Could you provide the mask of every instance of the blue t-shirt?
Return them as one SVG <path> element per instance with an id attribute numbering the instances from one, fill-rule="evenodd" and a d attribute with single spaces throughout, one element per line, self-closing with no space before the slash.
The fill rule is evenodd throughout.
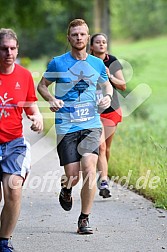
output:
<path id="1" fill-rule="evenodd" d="M 83 129 L 97 128 L 101 128 L 100 114 L 97 112 L 96 95 L 97 83 L 102 84 L 108 80 L 106 72 L 105 66 L 102 60 L 98 58 L 91 55 L 87 56 L 86 60 L 77 60 L 71 56 L 70 51 L 64 54 L 53 58 L 48 65 L 47 71 L 44 73 L 44 77 L 48 80 L 56 83 L 55 88 L 55 97 L 64 101 L 64 106 L 57 112 L 55 114 L 56 134 L 65 134 L 77 131 Z"/>

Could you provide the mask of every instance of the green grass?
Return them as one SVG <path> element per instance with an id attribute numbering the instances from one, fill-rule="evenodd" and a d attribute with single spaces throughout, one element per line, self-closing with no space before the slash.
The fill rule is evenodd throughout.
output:
<path id="1" fill-rule="evenodd" d="M 145 83 L 151 88 L 152 92 L 151 96 L 137 109 L 132 114 L 127 117 L 123 118 L 123 122 L 119 125 L 112 144 L 111 151 L 111 157 L 109 163 L 109 173 L 110 177 L 118 177 L 117 182 L 125 185 L 127 181 L 127 186 L 148 198 L 155 202 L 156 207 L 167 209 L 167 157 L 167 115 L 166 111 L 167 91 L 167 64 L 166 60 L 167 50 L 167 37 L 158 37 L 160 38 L 149 39 L 137 42 L 122 43 L 114 42 L 112 44 L 112 53 L 118 58 L 123 59 L 129 62 L 133 69 L 133 74 L 132 78 L 127 84 L 127 89 L 128 91 L 132 90 L 140 84 Z M 31 64 L 30 71 L 40 73 L 33 76 L 37 84 L 46 67 L 46 59 L 33 61 Z M 50 118 L 45 119 L 45 131 L 48 131 L 54 123 L 53 113 L 50 113 Z M 43 113 L 49 112 L 49 108 L 42 108 Z"/>
<path id="2" fill-rule="evenodd" d="M 113 44 L 113 54 L 117 55 L 118 58 L 125 58 L 130 63 L 132 62 L 134 73 L 132 80 L 126 85 L 131 90 L 141 83 L 146 83 L 152 89 L 152 93 L 146 102 L 128 117 L 124 118 L 123 122 L 118 127 L 111 149 L 111 158 L 109 164 L 109 172 L 110 176 L 119 176 L 119 177 L 131 175 L 127 185 L 142 194 L 146 197 L 152 199 L 156 207 L 167 209 L 167 163 L 166 159 L 167 153 L 167 130 L 166 132 L 167 122 L 166 104 L 167 98 L 167 85 L 166 87 L 167 73 L 166 69 L 167 65 L 166 59 L 167 51 L 167 37 L 161 37 L 159 38 L 146 40 L 135 43 L 124 44 L 124 45 Z M 155 188 L 151 188 L 154 183 Z M 126 181 L 126 178 L 122 183 Z"/>

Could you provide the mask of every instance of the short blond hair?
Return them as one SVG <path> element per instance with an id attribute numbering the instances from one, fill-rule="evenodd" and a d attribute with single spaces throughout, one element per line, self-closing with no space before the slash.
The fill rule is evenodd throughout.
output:
<path id="1" fill-rule="evenodd" d="M 67 35 L 71 34 L 70 33 L 70 31 L 71 27 L 75 27 L 85 25 L 87 27 L 88 33 L 89 35 L 89 29 L 87 23 L 86 24 L 85 20 L 81 19 L 75 19 L 73 20 L 69 23 L 69 25 L 67 31 Z"/>

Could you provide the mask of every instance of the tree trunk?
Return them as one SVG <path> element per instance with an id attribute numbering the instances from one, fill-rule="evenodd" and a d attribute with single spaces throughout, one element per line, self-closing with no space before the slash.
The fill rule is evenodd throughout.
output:
<path id="1" fill-rule="evenodd" d="M 94 33 L 102 32 L 106 34 L 108 37 L 109 42 L 111 38 L 111 30 L 110 23 L 111 19 L 110 6 L 110 0 L 94 0 Z"/>

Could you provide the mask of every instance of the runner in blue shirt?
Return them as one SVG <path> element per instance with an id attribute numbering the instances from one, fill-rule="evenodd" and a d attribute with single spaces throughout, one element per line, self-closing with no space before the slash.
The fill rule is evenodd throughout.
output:
<path id="1" fill-rule="evenodd" d="M 38 91 L 45 100 L 49 102 L 51 111 L 55 112 L 55 121 L 57 137 L 57 149 L 60 161 L 60 165 L 64 166 L 65 174 L 62 178 L 61 189 L 59 200 L 60 204 L 64 210 L 69 211 L 72 207 L 72 187 L 76 185 L 80 179 L 82 174 L 83 184 L 81 191 L 81 213 L 78 220 L 78 233 L 83 234 L 92 234 L 93 230 L 89 225 L 89 215 L 91 211 L 96 189 L 96 168 L 98 157 L 100 140 L 102 129 L 98 107 L 104 110 L 110 106 L 113 93 L 113 89 L 109 82 L 106 72 L 105 66 L 102 60 L 86 53 L 86 48 L 89 41 L 89 28 L 83 19 L 74 19 L 69 25 L 67 33 L 67 37 L 71 47 L 71 51 L 60 56 L 54 57 L 48 65 L 48 67 L 38 86 Z M 55 97 L 50 93 L 48 87 L 55 81 Z M 96 95 L 97 83 L 102 87 L 102 94 Z"/>

